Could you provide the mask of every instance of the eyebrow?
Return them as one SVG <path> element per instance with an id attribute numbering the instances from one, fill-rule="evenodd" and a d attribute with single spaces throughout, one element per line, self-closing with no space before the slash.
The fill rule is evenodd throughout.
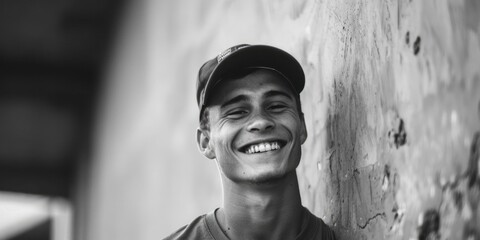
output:
<path id="1" fill-rule="evenodd" d="M 223 108 L 229 105 L 230 105 L 240 102 L 245 102 L 249 101 L 247 96 L 245 95 L 239 95 L 235 97 L 234 97 L 231 99 L 222 104 L 221 104 L 220 108 Z"/>
<path id="2" fill-rule="evenodd" d="M 278 96 L 282 96 L 286 97 L 291 100 L 293 100 L 293 99 L 291 95 L 287 93 L 282 91 L 272 90 L 267 92 L 266 91 L 265 96 L 266 98 L 271 97 Z"/>
<path id="3" fill-rule="evenodd" d="M 220 108 L 224 108 L 230 105 L 240 102 L 246 102 L 250 101 L 247 95 L 239 95 L 237 96 L 236 96 L 222 104 L 221 104 Z M 265 98 L 268 98 L 276 96 L 283 96 L 291 100 L 293 100 L 292 96 L 289 94 L 285 92 L 276 90 L 271 90 L 267 92 L 264 95 Z"/>

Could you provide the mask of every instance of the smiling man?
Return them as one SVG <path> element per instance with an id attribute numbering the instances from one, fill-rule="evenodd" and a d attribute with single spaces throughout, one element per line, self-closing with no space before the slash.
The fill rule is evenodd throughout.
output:
<path id="1" fill-rule="evenodd" d="M 219 240 L 232 239 L 317 239 L 326 240 L 335 239 L 334 234 L 324 222 L 301 205 L 296 169 L 301 159 L 301 146 L 307 138 L 307 134 L 299 96 L 304 87 L 305 77 L 300 64 L 289 54 L 277 48 L 263 45 L 237 45 L 223 52 L 215 58 L 208 61 L 200 68 L 197 84 L 197 100 L 200 110 L 200 126 L 197 131 L 197 140 L 200 151 L 209 159 L 215 159 L 220 169 L 223 191 L 223 206 L 208 214 L 200 216 L 165 239 L 212 239 Z"/>

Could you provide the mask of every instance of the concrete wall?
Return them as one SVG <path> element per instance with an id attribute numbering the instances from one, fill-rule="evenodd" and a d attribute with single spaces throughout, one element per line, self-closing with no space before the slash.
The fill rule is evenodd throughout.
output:
<path id="1" fill-rule="evenodd" d="M 194 137 L 197 120 L 194 87 L 197 70 L 203 62 L 229 46 L 240 43 L 270 44 L 290 51 L 301 63 L 308 78 L 302 97 L 309 135 L 304 147 L 304 157 L 298 170 L 303 204 L 333 227 L 339 239 L 427 239 L 428 235 L 449 239 L 479 239 L 480 223 L 479 136 L 480 64 L 480 3 L 474 0 L 452 1 L 441 0 L 355 1 L 272 1 L 268 0 L 220 1 L 165 1 L 143 0 L 133 2 L 127 13 L 111 66 L 106 75 L 105 98 L 100 110 L 96 144 L 86 192 L 87 198 L 85 223 L 86 239 L 158 239 L 190 221 L 196 216 L 212 210 L 222 202 L 216 165 L 197 153 Z"/>

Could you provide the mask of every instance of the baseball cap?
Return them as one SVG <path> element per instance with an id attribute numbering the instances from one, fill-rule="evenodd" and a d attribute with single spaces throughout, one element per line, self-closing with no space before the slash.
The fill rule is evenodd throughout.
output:
<path id="1" fill-rule="evenodd" d="M 216 57 L 204 63 L 200 69 L 198 74 L 196 99 L 200 110 L 200 117 L 201 117 L 207 103 L 208 99 L 213 93 L 212 91 L 217 84 L 224 79 L 225 75 L 245 69 L 257 68 L 262 69 L 269 69 L 277 72 L 285 78 L 295 93 L 300 94 L 304 87 L 305 83 L 305 76 L 302 68 L 298 61 L 290 54 L 276 47 L 265 45 L 255 45 L 241 44 L 229 48 L 222 52 Z"/>

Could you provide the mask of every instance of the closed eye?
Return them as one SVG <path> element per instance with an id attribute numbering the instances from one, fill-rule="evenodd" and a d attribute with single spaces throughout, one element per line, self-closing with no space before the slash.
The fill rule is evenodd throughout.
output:
<path id="1" fill-rule="evenodd" d="M 272 104 L 274 105 L 270 105 L 267 109 L 272 112 L 280 112 L 286 109 L 287 107 L 286 105 L 280 104 Z"/>
<path id="2" fill-rule="evenodd" d="M 248 111 L 243 109 L 237 109 L 239 110 L 234 110 L 227 113 L 226 116 L 229 118 L 237 119 L 242 117 L 248 114 Z"/>

